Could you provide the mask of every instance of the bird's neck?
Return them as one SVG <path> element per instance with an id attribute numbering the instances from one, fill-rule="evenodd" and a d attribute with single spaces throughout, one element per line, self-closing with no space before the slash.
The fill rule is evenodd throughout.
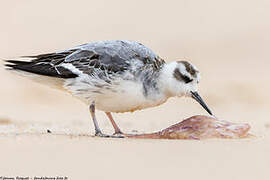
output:
<path id="1" fill-rule="evenodd" d="M 178 96 L 178 95 L 175 90 L 176 85 L 175 81 L 173 77 L 173 72 L 177 64 L 176 62 L 171 62 L 169 63 L 165 63 L 162 67 L 162 68 L 157 71 L 150 69 L 147 71 L 143 71 L 143 72 L 140 77 L 143 84 L 143 92 L 145 97 L 149 99 L 156 100 L 164 99 L 168 99 L 169 97 Z"/>
<path id="2" fill-rule="evenodd" d="M 167 98 L 177 96 L 177 95 L 174 90 L 175 88 L 175 84 L 173 80 L 173 72 L 177 64 L 176 62 L 165 63 L 161 70 L 159 76 L 158 80 L 157 80 L 160 91 L 164 94 Z"/>

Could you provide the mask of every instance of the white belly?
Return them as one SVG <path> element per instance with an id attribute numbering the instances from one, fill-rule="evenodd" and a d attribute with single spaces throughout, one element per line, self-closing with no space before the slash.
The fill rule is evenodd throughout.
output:
<path id="1" fill-rule="evenodd" d="M 70 92 L 76 97 L 84 101 L 88 105 L 95 101 L 96 109 L 107 112 L 131 112 L 142 109 L 159 105 L 166 102 L 167 98 L 166 98 L 159 93 L 153 93 L 147 98 L 144 96 L 142 83 L 127 80 L 123 80 L 117 83 L 117 85 L 113 85 L 108 88 L 103 87 L 97 88 L 85 83 L 83 85 L 81 81 L 77 80 L 76 82 L 72 82 L 72 86 L 66 86 L 69 92 Z"/>
<path id="2" fill-rule="evenodd" d="M 167 99 L 163 98 L 159 96 L 154 98 L 146 98 L 143 93 L 143 88 L 141 84 L 129 81 L 125 81 L 117 88 L 117 92 L 115 92 L 109 93 L 103 96 L 101 95 L 97 98 L 96 103 L 97 109 L 99 109 L 103 111 L 116 112 L 131 112 L 142 109 L 159 105 L 165 102 Z"/>

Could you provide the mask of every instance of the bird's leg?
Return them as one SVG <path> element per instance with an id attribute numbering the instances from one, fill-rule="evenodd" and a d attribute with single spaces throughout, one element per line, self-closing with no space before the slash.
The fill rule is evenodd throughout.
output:
<path id="1" fill-rule="evenodd" d="M 91 105 L 89 107 L 90 112 L 95 128 L 95 136 L 105 137 L 109 137 L 109 136 L 102 133 L 99 127 L 98 123 L 96 119 L 95 112 L 95 102 L 93 101 Z"/>
<path id="2" fill-rule="evenodd" d="M 111 112 L 105 112 L 111 123 L 112 124 L 115 131 L 114 135 L 124 134 L 122 132 L 115 122 L 112 116 Z"/>
<path id="3" fill-rule="evenodd" d="M 95 136 L 104 137 L 119 138 L 124 138 L 124 136 L 114 135 L 110 136 L 110 135 L 103 134 L 100 129 L 98 125 L 98 123 L 96 119 L 95 112 L 95 102 L 93 101 L 91 105 L 89 107 L 90 113 L 93 120 L 93 121 L 95 128 Z M 119 130 L 119 132 L 121 132 L 119 128 L 116 126 Z"/>

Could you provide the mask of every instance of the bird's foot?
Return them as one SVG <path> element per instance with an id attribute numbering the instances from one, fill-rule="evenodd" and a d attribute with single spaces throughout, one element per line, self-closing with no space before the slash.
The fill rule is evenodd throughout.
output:
<path id="1" fill-rule="evenodd" d="M 112 138 L 123 138 L 126 137 L 120 134 L 116 134 L 110 135 L 104 134 L 101 132 L 97 132 L 96 131 L 95 136 L 99 137 Z"/>
<path id="2" fill-rule="evenodd" d="M 125 136 L 125 134 L 120 130 L 116 131 L 115 131 L 113 135 L 113 136 L 121 138 L 124 138 Z"/>
<path id="3" fill-rule="evenodd" d="M 110 135 L 104 134 L 100 131 L 97 131 L 95 134 L 95 136 L 100 137 L 110 137 Z"/>
<path id="4" fill-rule="evenodd" d="M 124 133 L 120 130 L 116 131 L 115 131 L 113 135 L 124 135 Z"/>
<path id="5" fill-rule="evenodd" d="M 115 138 L 124 138 L 126 137 L 122 134 L 114 134 L 110 137 Z"/>

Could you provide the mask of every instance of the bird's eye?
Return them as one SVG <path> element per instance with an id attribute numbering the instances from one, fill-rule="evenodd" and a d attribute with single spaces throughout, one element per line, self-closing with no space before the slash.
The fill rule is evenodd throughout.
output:
<path id="1" fill-rule="evenodd" d="M 183 75 L 181 77 L 184 81 L 185 83 L 189 83 L 193 81 L 192 79 L 187 76 Z"/>
<path id="2" fill-rule="evenodd" d="M 174 72 L 174 74 L 173 74 L 176 79 L 180 81 L 184 81 L 185 83 L 189 83 L 193 81 L 194 80 L 185 75 L 180 72 L 179 69 L 175 69 Z"/>

